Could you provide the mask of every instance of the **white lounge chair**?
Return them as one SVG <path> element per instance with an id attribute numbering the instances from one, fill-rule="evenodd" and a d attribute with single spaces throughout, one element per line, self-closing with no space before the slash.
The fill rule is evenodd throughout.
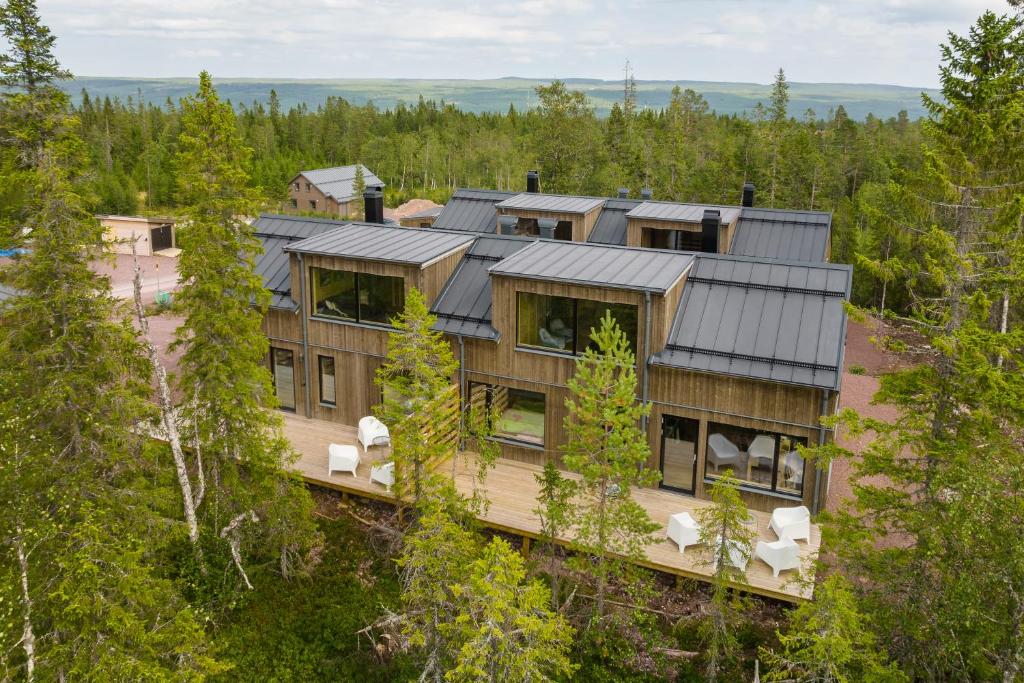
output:
<path id="1" fill-rule="evenodd" d="M 770 471 L 774 459 L 775 449 L 775 438 L 764 434 L 759 434 L 753 440 L 747 450 L 748 456 L 748 472 L 753 468 L 760 468 L 765 465 Z"/>
<path id="2" fill-rule="evenodd" d="M 803 539 L 809 541 L 810 535 L 810 513 L 807 507 L 803 506 L 798 507 L 776 508 L 772 513 L 769 527 L 776 533 L 780 540 L 788 539 L 793 540 Z"/>
<path id="3" fill-rule="evenodd" d="M 346 472 L 350 472 L 355 478 L 360 459 L 358 449 L 354 446 L 334 444 L 332 442 L 329 446 L 328 477 L 333 471 Z"/>
<path id="4" fill-rule="evenodd" d="M 775 542 L 759 541 L 756 546 L 755 555 L 771 567 L 773 571 L 773 576 L 777 577 L 782 570 L 800 569 L 800 559 L 799 548 L 795 541 L 788 539 L 783 539 Z"/>
<path id="5" fill-rule="evenodd" d="M 734 468 L 740 464 L 740 453 L 738 447 L 721 434 L 715 433 L 709 436 L 707 446 L 707 461 L 714 466 L 716 474 L 719 472 L 721 467 L 730 466 Z"/>
<path id="6" fill-rule="evenodd" d="M 727 559 L 728 564 L 735 568 L 745 572 L 751 556 L 750 549 L 739 541 L 731 539 L 727 541 L 728 546 Z M 715 541 L 714 548 L 716 568 L 718 561 L 718 550 L 721 544 L 720 538 Z"/>
<path id="7" fill-rule="evenodd" d="M 370 482 L 377 482 L 385 486 L 386 490 L 390 492 L 391 488 L 394 484 L 395 480 L 394 471 L 395 473 L 395 466 L 394 462 L 389 462 L 376 465 L 371 468 L 370 477 Z"/>
<path id="8" fill-rule="evenodd" d="M 670 516 L 666 534 L 667 538 L 676 542 L 679 547 L 680 554 L 683 554 L 686 546 L 700 544 L 700 526 L 692 517 L 688 512 L 682 512 L 677 514 Z"/>
<path id="9" fill-rule="evenodd" d="M 379 420 L 373 416 L 368 416 L 359 420 L 357 436 L 358 440 L 362 445 L 365 454 L 369 446 L 390 445 L 390 436 L 388 428 Z"/>

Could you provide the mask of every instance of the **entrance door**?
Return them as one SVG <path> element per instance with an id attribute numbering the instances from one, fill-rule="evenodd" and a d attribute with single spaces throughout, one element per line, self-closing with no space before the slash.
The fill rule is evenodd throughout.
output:
<path id="1" fill-rule="evenodd" d="M 276 393 L 281 409 L 294 412 L 296 408 L 296 394 L 294 360 L 294 355 L 291 350 L 272 347 L 270 349 L 272 374 Z"/>
<path id="2" fill-rule="evenodd" d="M 661 487 L 684 493 L 693 494 L 695 489 L 697 450 L 699 431 L 699 424 L 697 420 L 669 415 L 662 415 L 661 468 L 662 476 Z"/>
<path id="3" fill-rule="evenodd" d="M 153 252 L 171 248 L 173 245 L 172 225 L 164 225 L 151 229 L 151 248 Z"/>

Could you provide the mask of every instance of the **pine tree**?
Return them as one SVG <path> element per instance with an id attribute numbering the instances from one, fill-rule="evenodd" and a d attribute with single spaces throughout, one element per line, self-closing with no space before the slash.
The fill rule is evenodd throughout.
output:
<path id="1" fill-rule="evenodd" d="M 178 237 L 182 252 L 177 266 L 183 283 L 178 298 L 186 317 L 176 336 L 175 347 L 183 349 L 178 386 L 185 401 L 181 408 L 184 433 L 195 435 L 194 453 L 202 456 L 208 490 L 199 510 L 209 534 L 227 544 L 243 582 L 250 583 L 238 548 L 251 547 L 258 553 L 278 553 L 280 571 L 289 576 L 315 538 L 310 517 L 311 498 L 296 476 L 285 471 L 293 455 L 282 434 L 280 418 L 268 411 L 276 404 L 267 362 L 268 345 L 260 324 L 270 298 L 253 266 L 261 245 L 244 219 L 255 207 L 244 168 L 250 153 L 240 141 L 232 109 L 220 101 L 208 73 L 201 73 L 198 93 L 182 100 L 181 131 L 175 165 L 178 191 L 187 208 Z"/>
<path id="2" fill-rule="evenodd" d="M 789 631 L 776 633 L 780 644 L 779 651 L 762 648 L 760 654 L 768 669 L 765 676 L 765 681 L 789 681 L 796 683 L 901 683 L 909 679 L 886 658 L 863 615 L 859 613 L 853 593 L 847 581 L 839 574 L 832 574 L 816 588 L 814 600 L 803 603 L 789 614 Z"/>
<path id="3" fill-rule="evenodd" d="M 357 162 L 353 184 L 353 191 L 355 195 L 355 199 L 356 209 L 355 213 L 351 218 L 358 220 L 365 220 L 365 214 L 363 200 L 363 196 L 366 190 L 366 184 L 362 164 Z"/>
<path id="4" fill-rule="evenodd" d="M 739 494 L 738 483 L 731 470 L 727 471 L 710 486 L 709 494 L 713 505 L 703 507 L 697 514 L 701 543 L 711 548 L 712 553 L 709 563 L 713 570 L 713 591 L 707 615 L 700 626 L 700 634 L 705 647 L 705 676 L 710 683 L 714 683 L 732 665 L 740 646 L 737 634 L 739 619 L 746 605 L 735 586 L 744 582 L 745 567 L 750 558 L 755 534 L 749 526 L 750 515 Z"/>
<path id="5" fill-rule="evenodd" d="M 767 112 L 768 118 L 767 124 L 770 149 L 770 166 L 769 175 L 770 183 L 769 206 L 774 207 L 779 181 L 780 151 L 782 147 L 788 118 L 789 88 L 783 69 L 780 68 L 775 78 L 770 99 L 770 104 Z"/>
<path id="6" fill-rule="evenodd" d="M 607 310 L 599 330 L 591 331 L 591 337 L 598 348 L 588 348 L 576 362 L 575 375 L 566 382 L 572 397 L 566 400 L 565 428 L 568 442 L 563 446 L 563 462 L 568 469 L 581 475 L 574 518 L 576 550 L 594 559 L 590 570 L 596 581 L 596 610 L 598 617 L 603 616 L 608 582 L 620 564 L 619 558 L 640 559 L 658 526 L 630 495 L 631 487 L 655 484 L 659 474 L 645 467 L 649 454 L 646 436 L 639 425 L 649 408 L 637 402 L 636 360 L 627 338 Z"/>
<path id="7" fill-rule="evenodd" d="M 537 501 L 539 506 L 533 510 L 540 523 L 539 539 L 547 561 L 547 571 L 550 578 L 550 588 L 553 608 L 558 610 L 561 600 L 559 560 L 562 556 L 562 547 L 559 542 L 569 530 L 572 510 L 572 501 L 576 487 L 574 481 L 563 476 L 554 462 L 548 461 L 540 474 L 534 475 L 539 487 Z"/>
<path id="8" fill-rule="evenodd" d="M 437 319 L 430 314 L 424 296 L 414 287 L 407 295 L 403 312 L 393 321 L 394 331 L 389 334 L 387 359 L 377 372 L 376 380 L 384 395 L 384 402 L 376 409 L 377 417 L 390 428 L 392 443 L 391 459 L 395 464 L 395 492 L 399 499 L 409 499 L 417 509 L 437 495 L 441 486 L 440 476 L 431 468 L 440 461 L 453 456 L 454 442 L 439 430 L 446 424 L 444 395 L 452 388 L 452 378 L 457 366 L 450 345 L 439 332 L 432 328 Z"/>

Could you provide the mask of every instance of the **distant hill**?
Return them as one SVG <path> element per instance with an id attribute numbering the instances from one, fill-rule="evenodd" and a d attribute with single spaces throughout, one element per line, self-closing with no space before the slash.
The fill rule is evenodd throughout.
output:
<path id="1" fill-rule="evenodd" d="M 476 112 L 505 111 L 512 103 L 520 110 L 535 105 L 534 87 L 549 81 L 514 78 L 487 80 L 358 79 L 310 80 L 220 79 L 215 81 L 220 95 L 236 104 L 266 103 L 271 89 L 276 90 L 284 108 L 304 102 L 313 109 L 331 96 L 342 97 L 356 105 L 371 101 L 380 108 L 391 108 L 400 102 L 414 104 L 420 96 L 453 104 L 464 110 Z M 905 109 L 912 119 L 926 115 L 921 103 L 922 89 L 891 85 L 865 84 L 795 83 L 790 84 L 790 115 L 800 118 L 809 107 L 822 117 L 841 104 L 852 118 L 863 119 L 870 113 L 881 118 L 890 118 Z M 673 86 L 693 89 L 702 94 L 716 112 L 728 114 L 741 114 L 752 110 L 758 102 L 767 102 L 771 86 L 763 84 L 690 81 L 637 81 L 638 101 L 641 106 L 661 108 L 668 104 Z M 104 78 L 83 77 L 67 83 L 65 88 L 76 100 L 83 87 L 93 96 L 127 99 L 141 92 L 146 101 L 162 104 L 168 97 L 175 101 L 194 90 L 196 80 L 185 78 L 160 79 Z M 565 79 L 571 88 L 585 91 L 600 115 L 606 115 L 614 102 L 622 100 L 622 82 L 587 79 Z M 936 90 L 923 90 L 935 96 Z"/>

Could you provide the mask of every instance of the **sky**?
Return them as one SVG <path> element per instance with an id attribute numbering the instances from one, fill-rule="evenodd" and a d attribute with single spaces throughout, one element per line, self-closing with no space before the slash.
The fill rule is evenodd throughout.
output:
<path id="1" fill-rule="evenodd" d="M 938 86 L 939 47 L 949 30 L 962 34 L 987 8 L 1003 14 L 1007 4 L 994 0 L 709 0 L 474 0 L 37 0 L 42 18 L 58 37 L 57 57 L 78 76 L 179 77 L 208 70 L 217 78 L 495 78 L 500 77 L 621 79 L 627 58 L 638 80 L 695 80 L 768 83 L 780 66 L 792 82 L 884 83 L 920 87 Z"/>

